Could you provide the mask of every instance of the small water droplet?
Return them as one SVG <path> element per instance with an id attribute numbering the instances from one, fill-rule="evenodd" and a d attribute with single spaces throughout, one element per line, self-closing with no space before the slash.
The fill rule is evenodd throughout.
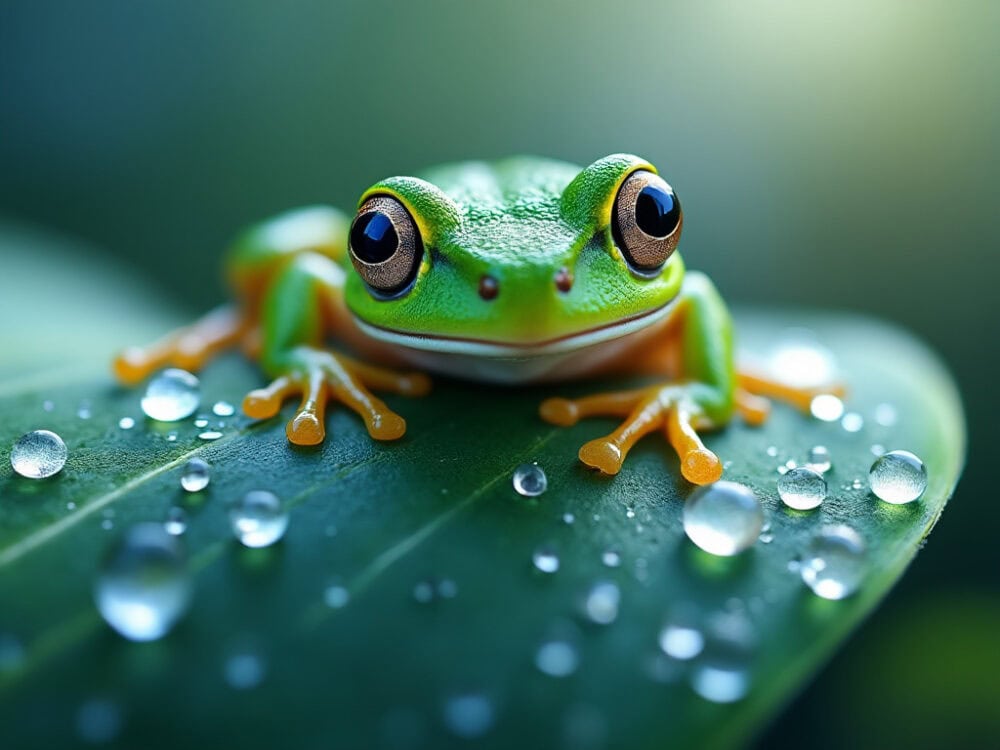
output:
<path id="1" fill-rule="evenodd" d="M 235 412 L 235 408 L 231 403 L 224 401 L 218 401 L 213 405 L 212 410 L 216 416 L 225 417 L 233 416 Z"/>
<path id="2" fill-rule="evenodd" d="M 759 541 L 764 544 L 770 544 L 774 538 L 773 534 L 767 533 L 762 533 L 759 537 Z"/>
<path id="3" fill-rule="evenodd" d="M 451 599 L 457 597 L 458 589 L 456 582 L 448 577 L 437 582 L 436 592 L 438 596 L 445 599 Z"/>
<path id="4" fill-rule="evenodd" d="M 334 609 L 338 609 L 348 605 L 350 598 L 350 594 L 348 589 L 342 585 L 335 584 L 327 587 L 324 592 L 324 601 L 327 606 Z"/>
<path id="5" fill-rule="evenodd" d="M 207 462 L 200 458 L 195 457 L 188 460 L 183 469 L 180 479 L 180 484 L 185 491 L 193 493 L 203 490 L 209 485 L 211 476 L 211 466 Z"/>
<path id="6" fill-rule="evenodd" d="M 875 410 L 875 420 L 879 425 L 888 427 L 896 424 L 898 416 L 896 408 L 892 405 L 888 403 L 880 403 Z"/>
<path id="7" fill-rule="evenodd" d="M 584 614 L 591 622 L 600 625 L 610 625 L 618 618 L 620 599 L 620 589 L 616 583 L 609 581 L 599 581 L 589 589 L 584 602 Z"/>
<path id="8" fill-rule="evenodd" d="M 830 470 L 832 466 L 832 459 L 828 448 L 822 445 L 816 445 L 810 449 L 807 458 L 806 467 L 822 474 L 824 474 Z"/>
<path id="9" fill-rule="evenodd" d="M 270 546 L 282 538 L 289 524 L 289 516 L 279 498 L 271 492 L 258 490 L 249 492 L 231 506 L 229 513 L 230 522 L 234 534 L 241 543 L 248 547 L 257 548 Z"/>
<path id="10" fill-rule="evenodd" d="M 827 496 L 827 483 L 820 473 L 808 468 L 800 467 L 792 469 L 777 480 L 777 487 L 780 498 L 788 507 L 798 510 L 810 510 L 819 506 Z"/>
<path id="11" fill-rule="evenodd" d="M 579 663 L 579 656 L 575 645 L 567 639 L 553 639 L 542 642 L 535 655 L 535 665 L 543 673 L 553 677 L 567 677 L 575 672 Z"/>
<path id="12" fill-rule="evenodd" d="M 167 434 L 165 438 L 167 442 L 175 442 L 177 439 L 177 433 L 172 431 Z"/>
<path id="13" fill-rule="evenodd" d="M 919 457 L 907 451 L 895 450 L 884 454 L 876 459 L 871 468 L 869 476 L 869 483 L 873 493 L 882 500 L 894 504 L 904 504 L 917 500 L 927 488 L 927 474 L 925 466 Z"/>
<path id="14" fill-rule="evenodd" d="M 568 525 L 572 525 L 575 521 L 575 517 L 573 513 L 568 512 L 563 514 L 562 519 L 564 523 Z"/>
<path id="15" fill-rule="evenodd" d="M 46 412 L 51 412 L 54 410 L 55 406 L 54 402 L 51 400 L 45 400 L 42 405 L 42 409 Z"/>
<path id="16" fill-rule="evenodd" d="M 215 430 L 207 430 L 209 431 L 204 431 L 199 434 L 198 438 L 205 441 L 211 441 L 216 440 L 222 437 L 223 433 L 219 431 Z"/>
<path id="17" fill-rule="evenodd" d="M 13 672 L 23 664 L 25 653 L 24 647 L 19 640 L 9 633 L 0 632 L 0 675 Z"/>
<path id="18" fill-rule="evenodd" d="M 801 563 L 800 572 L 803 581 L 819 596 L 826 599 L 835 600 L 843 599 L 856 591 L 863 579 L 866 567 L 864 542 L 855 530 L 846 526 L 832 526 L 823 528 L 812 541 Z"/>
<path id="19" fill-rule="evenodd" d="M 446 700 L 443 713 L 444 722 L 449 731 L 460 737 L 467 738 L 474 738 L 484 736 L 492 727 L 495 720 L 495 710 L 493 704 L 486 695 L 476 692 L 470 692 L 452 696 Z"/>
<path id="20" fill-rule="evenodd" d="M 872 454 L 877 457 L 883 455 L 886 451 L 884 445 L 876 443 L 869 447 Z"/>
<path id="21" fill-rule="evenodd" d="M 856 478 L 851 482 L 851 489 L 858 490 L 863 488 L 863 483 L 860 479 Z"/>
<path id="22" fill-rule="evenodd" d="M 758 499 L 749 488 L 733 482 L 721 481 L 701 487 L 694 491 L 685 503 L 683 511 L 683 523 L 686 534 L 698 547 L 712 554 L 724 556 L 732 556 L 748 548 L 757 540 L 764 522 L 764 514 Z"/>
<path id="23" fill-rule="evenodd" d="M 107 531 L 111 531 L 114 527 L 113 521 L 110 519 L 106 519 L 101 522 L 101 526 L 103 530 Z"/>
<path id="24" fill-rule="evenodd" d="M 142 411 L 152 419 L 165 422 L 175 422 L 185 419 L 195 412 L 200 402 L 200 383 L 197 377 L 186 371 L 172 367 L 160 373 L 151 380 L 141 403 Z"/>
<path id="25" fill-rule="evenodd" d="M 635 513 L 634 509 L 630 507 L 629 506 L 626 510 L 626 516 L 629 520 L 630 519 L 634 518 L 636 514 Z"/>
<path id="26" fill-rule="evenodd" d="M 683 609 L 677 613 L 673 613 L 660 631 L 658 638 L 659 645 L 664 654 L 680 661 L 693 659 L 700 654 L 704 646 L 704 635 L 697 625 L 697 619 L 694 611 Z"/>
<path id="27" fill-rule="evenodd" d="M 32 479 L 40 479 L 50 477 L 62 470 L 68 458 L 68 449 L 60 436 L 48 430 L 36 430 L 22 435 L 13 445 L 10 460 L 13 470 L 21 476 Z"/>
<path id="28" fill-rule="evenodd" d="M 552 547 L 548 546 L 541 546 L 534 551 L 532 558 L 533 565 L 538 570 L 544 573 L 551 574 L 557 572 L 560 566 L 560 561 L 558 555 Z"/>
<path id="29" fill-rule="evenodd" d="M 94 594 L 97 607 L 105 621 L 123 636 L 134 641 L 152 641 L 164 636 L 187 610 L 190 598 L 190 583 L 183 548 L 177 538 L 171 535 L 159 524 L 144 523 L 131 527 L 112 548 L 96 581 Z"/>
<path id="30" fill-rule="evenodd" d="M 813 398 L 810 405 L 810 410 L 813 416 L 821 421 L 832 422 L 839 420 L 843 416 L 844 410 L 844 405 L 840 398 L 831 394 L 821 394 Z"/>
<path id="31" fill-rule="evenodd" d="M 174 536 L 178 536 L 182 535 L 186 532 L 188 522 L 186 510 L 178 506 L 174 506 L 169 509 L 164 525 L 165 530 L 170 534 Z"/>
<path id="32" fill-rule="evenodd" d="M 84 401 L 78 406 L 77 413 L 77 417 L 83 420 L 88 420 L 92 417 L 92 413 L 91 406 L 89 401 Z"/>
<path id="33" fill-rule="evenodd" d="M 200 417 L 194 420 L 194 427 L 201 429 L 208 427 L 209 421 L 206 417 Z"/>
<path id="34" fill-rule="evenodd" d="M 121 710 L 118 704 L 111 700 L 102 698 L 92 698 L 81 705 L 76 714 L 76 730 L 81 740 L 91 744 L 106 744 L 115 740 L 120 733 L 123 725 L 123 719 Z"/>
<path id="35" fill-rule="evenodd" d="M 691 675 L 691 687 L 701 697 L 714 703 L 730 703 L 743 699 L 751 686 L 750 667 L 756 642 L 756 636 L 750 623 L 744 614 L 733 613 L 716 617 L 705 633 L 704 647 L 694 663 Z"/>
<path id="36" fill-rule="evenodd" d="M 778 447 L 771 445 L 766 450 L 766 454 L 770 457 L 777 457 L 778 453 Z"/>
<path id="37" fill-rule="evenodd" d="M 131 417 L 122 417 L 118 423 L 119 428 L 123 430 L 131 430 L 135 425 L 135 420 Z"/>
<path id="38" fill-rule="evenodd" d="M 543 469 L 536 464 L 526 464 L 519 465 L 515 470 L 512 479 L 513 487 L 518 494 L 527 497 L 537 497 L 547 490 L 547 478 Z"/>
<path id="39" fill-rule="evenodd" d="M 619 567 L 621 563 L 620 553 L 613 549 L 607 549 L 602 554 L 602 562 L 606 567 L 613 568 Z"/>
<path id="40" fill-rule="evenodd" d="M 235 690 L 248 690 L 258 687 L 263 681 L 266 675 L 266 664 L 263 658 L 256 650 L 249 648 L 240 648 L 229 655 L 224 664 L 224 677 L 227 684 Z"/>
<path id="41" fill-rule="evenodd" d="M 849 412 L 842 417 L 841 424 L 842 428 L 846 431 L 852 433 L 860 432 L 864 425 L 864 419 L 859 413 L 853 412 Z"/>

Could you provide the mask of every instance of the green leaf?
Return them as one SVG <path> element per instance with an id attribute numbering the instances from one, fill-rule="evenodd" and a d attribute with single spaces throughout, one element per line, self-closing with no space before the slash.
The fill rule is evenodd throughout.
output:
<path id="1" fill-rule="evenodd" d="M 388 399 L 409 421 L 409 434 L 396 444 L 374 444 L 354 416 L 334 409 L 325 445 L 312 451 L 290 448 L 281 418 L 261 423 L 230 417 L 219 441 L 201 442 L 191 420 L 174 426 L 146 422 L 139 410 L 139 391 L 118 388 L 104 372 L 112 348 L 154 337 L 184 318 L 138 291 L 137 283 L 37 237 L 9 229 L 3 235 L 4 360 L 0 366 L 2 454 L 24 431 L 48 427 L 63 436 L 71 453 L 64 471 L 49 480 L 27 481 L 0 467 L 0 716 L 5 746 L 64 746 L 74 744 L 78 710 L 91 699 L 108 699 L 121 710 L 121 744 L 132 747 L 218 746 L 441 747 L 466 743 L 449 733 L 444 713 L 448 697 L 472 691 L 488 698 L 494 721 L 479 743 L 487 746 L 596 747 L 729 746 L 744 741 L 780 708 L 887 592 L 920 547 L 954 489 L 964 458 L 964 423 L 955 386 L 934 355 L 901 330 L 861 317 L 793 311 L 742 311 L 736 316 L 742 345 L 765 352 L 787 326 L 808 326 L 836 355 L 852 391 L 847 406 L 866 418 L 860 433 L 811 420 L 780 404 L 762 429 L 735 424 L 707 441 L 728 464 L 727 477 L 753 487 L 764 504 L 773 537 L 734 559 L 715 558 L 695 548 L 683 533 L 680 511 L 692 488 L 679 478 L 677 461 L 659 436 L 644 439 L 615 479 L 590 474 L 574 458 L 581 443 L 612 428 L 609 420 L 589 420 L 567 430 L 540 422 L 536 405 L 549 394 L 585 394 L 608 383 L 517 390 L 440 380 L 428 399 Z M 186 539 L 195 589 L 191 610 L 168 637 L 151 645 L 126 642 L 99 619 L 90 596 L 102 557 L 114 538 L 133 522 L 162 520 L 173 505 L 184 505 L 191 517 Z M 692 666 L 657 658 L 657 635 L 667 613 L 682 602 L 694 605 L 708 620 L 724 612 L 750 622 L 756 635 L 748 696 L 726 706 L 706 701 L 689 687 Z M 861 590 L 845 601 L 829 602 L 814 596 L 788 566 L 826 523 L 848 523 L 867 540 L 869 569 Z M 271 489 L 291 505 L 291 522 L 284 541 L 267 550 L 245 550 L 231 538 L 225 503 L 252 489 Z M 913 451 L 926 461 L 930 485 L 920 502 L 888 506 L 866 490 L 873 443 Z M 833 457 L 829 499 L 815 512 L 784 509 L 776 495 L 777 465 L 789 459 L 801 461 L 813 444 L 828 445 Z M 203 372 L 204 407 L 221 398 L 236 403 L 262 380 L 252 365 L 230 354 Z M 534 666 L 536 649 L 555 627 L 574 632 L 580 665 L 568 678 L 549 677 Z M 618 619 L 602 628 L 580 617 L 580 598 L 598 580 L 614 581 L 622 592 Z M 253 690 L 236 690 L 225 682 L 225 660 L 248 643 L 265 665 L 265 679 Z M 520 498 L 511 487 L 513 469 L 534 460 L 548 473 L 549 490 L 537 499 Z M 178 486 L 181 466 L 197 454 L 215 467 L 210 489 L 189 497 Z M 458 594 L 421 604 L 414 597 L 415 586 L 452 580 Z M 551 544 L 562 562 L 549 576 L 532 568 L 532 552 Z M 871 415 L 885 401 L 900 415 L 894 426 L 879 426 Z M 323 602 L 330 585 L 345 586 L 351 599 L 339 609 Z M 605 567 L 602 552 L 617 550 L 621 566 Z M 116 426 L 123 415 L 138 420 L 131 431 Z M 89 402 L 90 419 L 77 416 L 82 402 Z"/>

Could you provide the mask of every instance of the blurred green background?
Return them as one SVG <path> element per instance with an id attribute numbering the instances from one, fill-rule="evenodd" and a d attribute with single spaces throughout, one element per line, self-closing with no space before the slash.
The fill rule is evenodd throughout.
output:
<path id="1" fill-rule="evenodd" d="M 765 746 L 808 743 L 810 747 L 1000 746 L 1000 658 L 995 639 L 1000 630 L 1000 506 L 988 474 L 988 428 L 998 415 L 996 382 L 1000 224 L 997 220 L 1000 113 L 1000 5 L 984 3 L 841 2 L 825 6 L 795 3 L 451 2 L 56 2 L 8 0 L 0 7 L 0 215 L 89 239 L 123 268 L 130 268 L 194 311 L 220 300 L 220 250 L 240 226 L 285 208 L 315 201 L 351 208 L 363 188 L 377 179 L 448 160 L 535 152 L 584 164 L 613 151 L 634 151 L 658 165 L 685 204 L 685 261 L 711 274 L 727 299 L 739 304 L 807 305 L 869 312 L 898 322 L 927 339 L 950 365 L 963 389 L 970 429 L 969 468 L 929 545 L 886 603 L 760 741 Z"/>

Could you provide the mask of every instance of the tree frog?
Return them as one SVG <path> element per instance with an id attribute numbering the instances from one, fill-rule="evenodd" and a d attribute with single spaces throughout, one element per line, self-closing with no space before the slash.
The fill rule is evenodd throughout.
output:
<path id="1" fill-rule="evenodd" d="M 771 395 L 807 409 L 816 391 L 799 389 L 735 368 L 731 316 L 708 277 L 688 271 L 677 249 L 684 219 L 677 195 L 652 164 L 634 155 L 614 154 L 583 168 L 559 161 L 527 157 L 439 166 L 416 176 L 398 176 L 379 181 L 362 193 L 353 219 L 330 207 L 309 207 L 288 212 L 250 228 L 231 246 L 225 268 L 236 301 L 151 345 L 122 351 L 113 364 L 119 380 L 132 385 L 167 364 L 197 371 L 218 351 L 240 344 L 273 381 L 245 396 L 243 411 L 252 418 L 274 418 L 286 398 L 302 398 L 285 431 L 291 444 L 314 445 L 325 440 L 324 410 L 334 400 L 358 413 L 375 440 L 402 438 L 407 424 L 373 392 L 422 396 L 432 387 L 426 371 L 504 386 L 641 372 L 657 376 L 649 386 L 574 399 L 550 398 L 539 405 L 542 420 L 566 427 L 594 414 L 621 419 L 618 429 L 581 446 L 579 460 L 608 475 L 617 474 L 631 447 L 645 435 L 661 429 L 679 457 L 682 476 L 694 484 L 712 483 L 723 475 L 722 461 L 701 442 L 700 431 L 724 426 L 736 411 L 753 424 L 766 419 Z"/>

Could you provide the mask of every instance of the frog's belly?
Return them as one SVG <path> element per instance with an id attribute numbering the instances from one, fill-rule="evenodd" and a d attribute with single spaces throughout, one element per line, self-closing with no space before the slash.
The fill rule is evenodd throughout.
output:
<path id="1" fill-rule="evenodd" d="M 383 344 L 391 344 L 397 358 L 416 368 L 470 380 L 509 384 L 578 379 L 592 375 L 611 366 L 625 358 L 655 345 L 669 321 L 675 306 L 670 304 L 644 316 L 617 325 L 537 346 L 510 346 L 471 341 L 444 340 L 416 337 L 373 328 L 360 321 L 356 321 L 363 332 Z"/>

